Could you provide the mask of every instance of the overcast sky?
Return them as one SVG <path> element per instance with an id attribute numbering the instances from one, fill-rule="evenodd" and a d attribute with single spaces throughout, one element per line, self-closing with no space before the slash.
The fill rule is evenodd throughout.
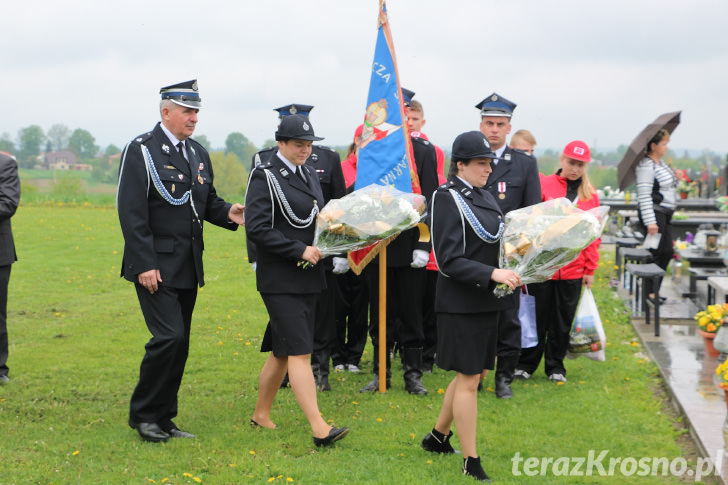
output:
<path id="1" fill-rule="evenodd" d="M 19 129 L 38 123 L 46 132 L 55 122 L 90 131 L 102 148 L 111 143 L 120 146 L 157 123 L 159 87 L 197 77 L 203 102 L 196 134 L 205 134 L 215 147 L 223 146 L 229 132 L 240 131 L 258 146 L 272 137 L 278 120 L 272 108 L 293 102 L 315 105 L 311 118 L 316 134 L 326 138 L 323 144 L 346 145 L 364 114 L 375 44 L 378 0 L 167 1 L 30 0 L 7 1 L 1 9 L 3 44 L 0 48 L 0 132 L 16 136 Z M 682 122 L 672 138 L 671 147 L 728 152 L 725 117 L 728 112 L 728 34 L 728 3 L 724 0 L 549 0 L 389 0 L 387 4 L 402 85 L 416 92 L 425 109 L 426 132 L 435 143 L 449 149 L 456 134 L 478 127 L 479 115 L 474 105 L 494 91 L 517 103 L 512 129 L 531 129 L 540 148 L 561 147 L 571 140 L 581 139 L 601 150 L 629 143 L 644 126 L 663 112 L 682 110 Z"/>

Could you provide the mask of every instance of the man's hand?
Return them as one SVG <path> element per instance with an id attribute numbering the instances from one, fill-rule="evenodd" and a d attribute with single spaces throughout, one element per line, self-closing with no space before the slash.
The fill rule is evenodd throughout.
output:
<path id="1" fill-rule="evenodd" d="M 154 269 L 138 274 L 138 282 L 150 292 L 150 294 L 154 294 L 158 289 L 158 283 L 162 282 L 160 271 L 158 269 Z"/>
<path id="2" fill-rule="evenodd" d="M 245 226 L 245 206 L 238 203 L 234 203 L 231 207 L 229 211 L 228 218 L 231 221 L 236 223 L 241 226 Z"/>

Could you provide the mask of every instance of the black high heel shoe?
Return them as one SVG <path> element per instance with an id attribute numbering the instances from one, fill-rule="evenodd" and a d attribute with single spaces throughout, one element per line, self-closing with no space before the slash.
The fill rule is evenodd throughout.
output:
<path id="1" fill-rule="evenodd" d="M 333 427 L 332 428 L 327 436 L 323 438 L 318 438 L 314 436 L 313 439 L 314 443 L 317 447 L 328 446 L 345 437 L 349 433 L 349 428 L 345 427 L 341 428 Z"/>

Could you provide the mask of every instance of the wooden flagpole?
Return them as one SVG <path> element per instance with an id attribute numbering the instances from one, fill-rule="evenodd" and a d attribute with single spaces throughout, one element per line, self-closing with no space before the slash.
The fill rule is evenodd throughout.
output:
<path id="1" fill-rule="evenodd" d="M 386 393 L 386 370 L 387 335 L 386 331 L 387 327 L 386 316 L 387 315 L 386 308 L 387 284 L 386 280 L 387 272 L 387 250 L 386 243 L 379 253 L 379 303 L 378 307 L 379 315 L 379 344 L 378 346 L 379 354 L 378 358 L 379 362 L 379 371 L 378 375 L 379 383 L 379 393 Z"/>

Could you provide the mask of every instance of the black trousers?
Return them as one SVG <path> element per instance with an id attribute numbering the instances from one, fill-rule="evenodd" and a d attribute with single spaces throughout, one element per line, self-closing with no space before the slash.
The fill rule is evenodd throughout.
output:
<path id="1" fill-rule="evenodd" d="M 423 302 L 423 322 L 424 342 L 423 361 L 430 366 L 434 363 L 437 343 L 437 320 L 434 308 L 438 270 L 426 270 L 426 279 Z"/>
<path id="2" fill-rule="evenodd" d="M 519 287 L 510 295 L 503 298 L 513 298 L 513 306 L 500 312 L 501 313 L 498 323 L 497 357 L 505 357 L 518 356 L 521 351 L 521 326 L 518 314 L 520 305 L 520 295 L 521 291 Z"/>
<path id="3" fill-rule="evenodd" d="M 340 275 L 335 275 L 336 305 L 336 340 L 332 358 L 334 365 L 345 364 L 359 365 L 360 360 L 367 341 L 368 318 L 369 312 L 369 292 L 363 275 L 355 275 L 352 270 Z"/>
<path id="4" fill-rule="evenodd" d="M 661 234 L 661 238 L 657 248 L 650 250 L 654 258 L 653 262 L 663 269 L 666 270 L 674 255 L 673 239 L 672 232 L 672 225 L 671 223 L 672 215 L 671 211 L 666 212 L 655 210 L 655 215 L 659 233 Z M 646 294 L 653 293 L 652 284 L 652 280 L 644 280 L 644 290 Z M 640 223 L 645 234 L 647 234 L 647 229 L 640 216 Z"/>
<path id="5" fill-rule="evenodd" d="M 582 278 L 567 280 L 553 280 L 528 285 L 529 294 L 535 296 L 538 340 L 538 345 L 532 348 L 522 349 L 521 354 L 517 368 L 533 374 L 538 366 L 542 357 L 545 353 L 545 372 L 547 376 L 557 372 L 566 376 L 566 370 L 563 363 L 569 343 L 569 335 L 580 297 L 582 285 Z"/>
<path id="6" fill-rule="evenodd" d="M 7 309 L 8 289 L 11 270 L 11 265 L 0 266 L 0 376 L 7 376 L 9 372 L 7 362 L 9 355 L 9 343 L 7 327 Z"/>
<path id="7" fill-rule="evenodd" d="M 398 267 L 396 268 L 387 268 L 387 348 L 392 349 L 395 337 L 400 348 L 422 348 L 424 344 L 422 309 L 422 300 L 424 296 L 426 273 L 424 268 L 416 269 L 408 267 Z M 378 265 L 375 263 L 367 265 L 364 272 L 370 297 L 370 326 L 369 330 L 373 344 L 377 344 L 379 340 L 379 282 Z M 379 354 L 375 348 L 375 356 Z"/>
<path id="8" fill-rule="evenodd" d="M 140 378 L 130 401 L 130 419 L 136 422 L 148 422 L 165 423 L 177 415 L 178 400 L 177 395 L 181 382 L 188 354 L 191 320 L 197 294 L 197 288 L 185 289 L 177 289 L 160 286 L 157 292 L 150 294 L 144 287 L 137 283 L 135 287 L 145 321 L 152 337 L 145 346 L 146 351 L 140 367 Z"/>
<path id="9" fill-rule="evenodd" d="M 335 301 L 336 295 L 336 283 L 335 276 L 331 270 L 325 270 L 326 287 L 318 296 L 316 304 L 314 331 L 314 343 L 313 352 L 330 351 L 334 348 L 336 338 L 336 330 L 335 313 L 336 305 Z"/>

